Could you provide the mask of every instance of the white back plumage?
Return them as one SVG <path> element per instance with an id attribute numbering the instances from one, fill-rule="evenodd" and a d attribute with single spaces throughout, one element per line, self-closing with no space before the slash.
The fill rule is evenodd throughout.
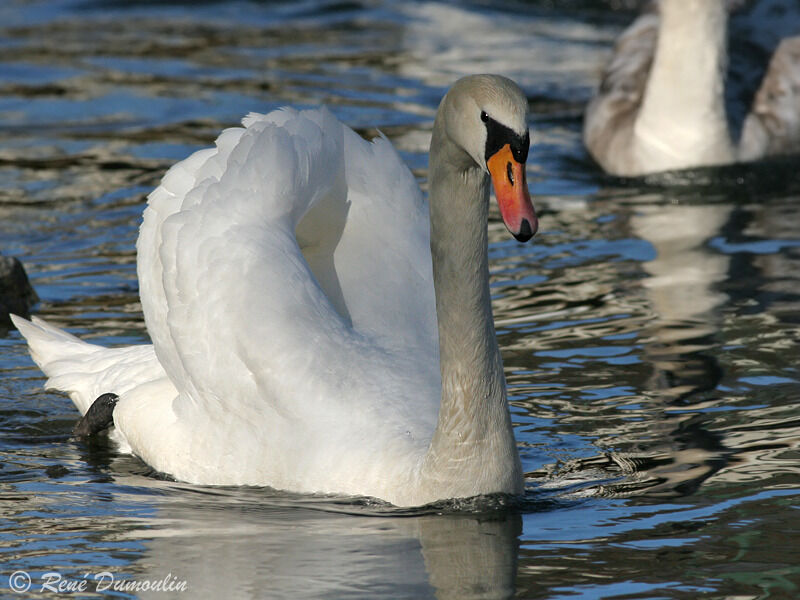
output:
<path id="1" fill-rule="evenodd" d="M 69 385 L 51 378 L 51 384 L 72 394 L 83 413 L 98 393 L 113 391 L 122 395 L 113 418 L 126 443 L 151 466 L 193 483 L 260 484 L 306 492 L 346 492 L 377 496 L 403 504 L 401 488 L 422 460 L 435 427 L 441 391 L 436 317 L 429 245 L 428 210 L 412 175 L 385 138 L 368 143 L 324 110 L 298 112 L 285 108 L 266 115 L 250 114 L 242 127 L 223 131 L 213 149 L 201 150 L 173 167 L 149 198 L 138 242 L 138 275 L 145 319 L 155 350 L 140 350 L 142 363 L 153 367 L 121 391 L 98 388 L 96 362 L 117 353 L 71 339 L 87 348 L 72 359 Z M 55 333 L 21 324 L 35 356 L 44 357 Z M 46 358 L 37 362 L 48 375 L 58 361 Z"/>

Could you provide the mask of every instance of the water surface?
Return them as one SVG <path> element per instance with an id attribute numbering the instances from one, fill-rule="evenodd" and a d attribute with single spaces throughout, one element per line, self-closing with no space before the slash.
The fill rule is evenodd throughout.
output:
<path id="1" fill-rule="evenodd" d="M 588 160 L 580 144 L 581 112 L 599 78 L 612 39 L 634 13 L 609 8 L 623 2 L 513 2 L 494 9 L 489 3 L 287 2 L 113 2 L 94 0 L 10 1 L 0 5 L 0 252 L 21 258 L 42 301 L 34 312 L 100 344 L 147 343 L 138 297 L 134 247 L 145 197 L 171 163 L 206 145 L 250 110 L 327 104 L 336 115 L 368 137 L 382 130 L 397 146 L 425 188 L 429 136 L 435 108 L 450 83 L 463 73 L 493 71 L 515 77 L 531 99 L 533 140 L 528 177 L 541 217 L 540 234 L 527 246 L 514 242 L 496 217 L 490 224 L 490 257 L 496 321 L 510 390 L 516 434 L 527 478 L 525 496 L 399 510 L 365 499 L 308 497 L 256 488 L 208 488 L 163 480 L 139 461 L 100 442 L 85 445 L 69 438 L 77 415 L 68 398 L 43 390 L 44 381 L 16 331 L 0 336 L 0 502 L 3 596 L 12 571 L 29 572 L 37 598 L 46 572 L 74 582 L 107 571 L 120 581 L 185 581 L 192 596 L 303 598 L 792 598 L 800 593 L 799 509 L 800 505 L 800 186 L 795 159 L 626 181 L 606 177 Z M 129 589 L 118 597 L 145 595 Z"/>

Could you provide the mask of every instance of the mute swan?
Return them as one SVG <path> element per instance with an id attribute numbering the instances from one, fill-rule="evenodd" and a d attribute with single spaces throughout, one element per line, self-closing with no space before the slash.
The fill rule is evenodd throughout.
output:
<path id="1" fill-rule="evenodd" d="M 772 154 L 800 152 L 800 36 L 784 39 L 775 52 L 744 124 L 738 146 L 732 142 L 724 100 L 728 10 L 726 0 L 659 0 L 658 12 L 643 14 L 620 36 L 598 92 L 587 107 L 583 132 L 584 142 L 590 153 L 605 171 L 615 175 L 632 176 L 661 171 L 753 160 Z"/>
<path id="2" fill-rule="evenodd" d="M 243 127 L 224 130 L 213 149 L 201 150 L 172 167 L 149 198 L 136 248 L 142 310 L 153 345 L 112 349 L 91 345 L 36 318 L 14 320 L 52 388 L 68 392 L 82 414 L 97 398 L 110 412 L 109 393 L 120 397 L 113 408 L 114 439 L 154 468 L 192 484 L 265 485 L 284 490 L 373 496 L 398 505 L 418 505 L 441 499 L 522 491 L 522 472 L 511 425 L 500 353 L 495 335 L 488 282 L 487 221 L 490 176 L 506 226 L 519 241 L 528 241 L 538 228 L 523 168 L 529 148 L 526 98 L 513 81 L 491 74 L 459 79 L 441 101 L 431 138 L 429 210 L 413 177 L 386 139 L 365 141 L 323 109 L 298 112 L 288 109 L 245 117 Z"/>

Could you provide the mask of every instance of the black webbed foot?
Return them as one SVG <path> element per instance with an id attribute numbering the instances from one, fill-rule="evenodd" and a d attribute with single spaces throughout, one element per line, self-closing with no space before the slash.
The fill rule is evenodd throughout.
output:
<path id="1" fill-rule="evenodd" d="M 106 393 L 101 395 L 94 401 L 85 414 L 77 423 L 73 430 L 73 435 L 80 438 L 85 438 L 100 432 L 113 425 L 113 410 L 119 398 L 115 393 Z"/>

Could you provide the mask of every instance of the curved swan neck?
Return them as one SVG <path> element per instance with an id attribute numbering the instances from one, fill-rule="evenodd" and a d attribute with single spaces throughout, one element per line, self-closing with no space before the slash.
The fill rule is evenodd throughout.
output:
<path id="1" fill-rule="evenodd" d="M 489 287 L 487 219 L 489 199 L 489 178 L 467 154 L 448 139 L 438 116 L 434 128 L 430 157 L 430 192 L 431 248 L 439 334 L 442 393 L 438 422 L 423 468 L 423 476 L 436 485 L 449 490 L 447 495 L 455 497 L 502 491 L 516 493 L 521 491 L 521 470 L 507 405 L 502 362 L 495 334 Z"/>
<path id="2" fill-rule="evenodd" d="M 488 179 L 480 169 L 471 167 L 465 170 L 440 169 L 432 176 L 430 184 L 431 246 L 440 348 L 440 361 L 443 383 L 442 408 L 471 398 L 462 398 L 450 384 L 455 379 L 463 380 L 460 385 L 478 386 L 492 380 L 502 381 L 502 370 L 495 335 L 489 287 L 487 223 L 488 213 Z"/>
<path id="3" fill-rule="evenodd" d="M 680 168 L 685 161 L 707 163 L 727 161 L 733 158 L 724 103 L 724 90 L 727 55 L 727 12 L 724 0 L 663 0 L 659 3 L 660 19 L 658 39 L 655 55 L 641 109 L 635 127 L 637 137 L 643 152 L 650 152 L 655 155 L 664 154 L 665 168 Z"/>

